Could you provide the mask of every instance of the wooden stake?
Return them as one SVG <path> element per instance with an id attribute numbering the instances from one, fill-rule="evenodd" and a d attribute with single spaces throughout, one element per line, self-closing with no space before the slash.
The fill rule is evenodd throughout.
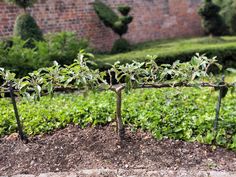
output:
<path id="1" fill-rule="evenodd" d="M 214 124 L 214 130 L 217 135 L 218 128 L 218 124 L 220 112 L 221 104 L 222 100 L 222 96 L 223 94 L 222 93 L 224 88 L 222 87 L 220 87 L 218 99 L 216 107 L 216 112 Z M 224 83 L 224 79 L 225 79 L 223 75 L 222 77 L 222 85 Z"/>

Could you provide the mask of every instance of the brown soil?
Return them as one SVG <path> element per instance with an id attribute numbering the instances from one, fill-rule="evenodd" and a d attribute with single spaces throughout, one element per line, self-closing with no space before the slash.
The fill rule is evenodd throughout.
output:
<path id="1" fill-rule="evenodd" d="M 211 146 L 203 145 L 196 143 L 188 143 L 181 141 L 167 140 L 158 141 L 152 138 L 150 134 L 141 131 L 134 133 L 127 130 L 125 141 L 121 144 L 118 141 L 114 128 L 112 125 L 105 127 L 81 129 L 75 126 L 70 126 L 63 130 L 58 131 L 50 135 L 39 136 L 31 138 L 29 144 L 23 144 L 21 141 L 9 138 L 0 139 L 0 175 L 25 174 L 36 174 L 48 172 L 52 172 L 75 171 L 83 169 L 96 169 L 100 168 L 119 169 L 146 169 L 150 170 L 167 169 L 175 170 L 179 169 L 196 170 L 213 170 L 236 171 L 236 153 L 222 148 L 216 148 L 214 151 Z"/>

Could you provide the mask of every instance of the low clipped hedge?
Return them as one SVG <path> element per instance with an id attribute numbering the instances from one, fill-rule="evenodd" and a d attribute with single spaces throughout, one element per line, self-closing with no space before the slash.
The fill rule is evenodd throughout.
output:
<path id="1" fill-rule="evenodd" d="M 180 39 L 164 41 L 164 42 L 160 41 L 152 42 L 148 42 L 144 44 L 140 44 L 133 46 L 131 51 L 126 53 L 111 55 L 113 54 L 103 54 L 97 55 L 96 60 L 99 69 L 104 70 L 110 68 L 110 65 L 118 61 L 122 63 L 131 63 L 133 60 L 138 61 L 145 61 L 148 59 L 147 55 L 156 56 L 156 62 L 159 64 L 170 64 L 177 60 L 184 62 L 188 61 L 197 53 L 204 54 L 208 57 L 216 57 L 220 64 L 225 68 L 231 67 L 236 68 L 236 37 L 225 37 L 226 40 L 222 40 L 207 38 Z M 192 41 L 195 41 L 194 45 L 189 47 L 188 44 Z M 188 41 L 188 42 L 184 42 L 182 41 Z M 174 43 L 173 47 L 171 45 Z M 162 47 L 165 45 L 166 47 Z"/>

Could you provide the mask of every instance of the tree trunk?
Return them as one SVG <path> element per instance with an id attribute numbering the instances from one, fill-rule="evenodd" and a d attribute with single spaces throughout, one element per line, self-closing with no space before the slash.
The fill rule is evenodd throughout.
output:
<path id="1" fill-rule="evenodd" d="M 116 92 L 117 96 L 116 109 L 116 113 L 117 127 L 118 135 L 121 141 L 125 138 L 124 137 L 125 132 L 122 120 L 121 114 L 122 98 L 122 90 L 117 90 Z"/>
<path id="2" fill-rule="evenodd" d="M 12 102 L 12 103 L 14 110 L 16 120 L 17 124 L 18 131 L 19 133 L 20 139 L 26 143 L 28 143 L 28 139 L 27 138 L 24 134 L 21 123 L 20 118 L 17 107 L 15 98 L 14 91 L 12 87 L 12 83 L 10 81 L 9 86 L 10 94 Z"/>

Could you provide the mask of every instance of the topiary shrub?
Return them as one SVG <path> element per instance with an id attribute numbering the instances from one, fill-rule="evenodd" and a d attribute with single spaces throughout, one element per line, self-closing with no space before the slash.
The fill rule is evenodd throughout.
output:
<path id="1" fill-rule="evenodd" d="M 20 38 L 24 40 L 28 40 L 27 45 L 28 46 L 30 47 L 33 46 L 33 42 L 34 40 L 38 41 L 43 40 L 43 36 L 42 32 L 36 22 L 32 16 L 26 13 L 22 13 L 24 14 L 19 15 L 16 20 L 14 27 L 14 36 L 19 36 Z"/>
<path id="2" fill-rule="evenodd" d="M 129 13 L 131 9 L 129 6 L 121 5 L 119 6 L 117 7 L 119 8 L 117 8 L 120 13 L 124 16 L 127 16 Z"/>
<path id="3" fill-rule="evenodd" d="M 112 53 L 114 54 L 123 52 L 127 52 L 131 50 L 131 47 L 129 43 L 126 39 L 121 38 L 117 40 L 116 40 L 114 44 L 113 45 L 111 52 Z"/>
<path id="4" fill-rule="evenodd" d="M 33 6 L 34 3 L 38 1 L 36 0 L 3 0 L 8 3 L 17 5 L 19 7 L 24 9 L 25 13 L 22 14 L 18 16 L 15 22 L 14 29 L 14 35 L 21 38 L 23 40 L 28 40 L 25 47 L 34 47 L 33 42 L 34 40 L 39 41 L 39 40 L 43 40 L 43 36 L 42 32 L 36 22 L 33 17 L 29 15 L 26 11 L 26 8 Z"/>
<path id="5" fill-rule="evenodd" d="M 220 10 L 220 7 L 213 3 L 212 0 L 204 0 L 203 4 L 202 5 L 199 10 L 199 14 L 202 18 L 202 25 L 204 29 L 206 34 L 215 36 L 219 36 L 225 34 L 227 28 L 223 20 L 219 14 Z"/>
<path id="6" fill-rule="evenodd" d="M 5 2 L 17 5 L 19 7 L 24 9 L 25 11 L 27 7 L 29 7 L 33 6 L 33 4 L 38 0 L 5 0 Z"/>
<path id="7" fill-rule="evenodd" d="M 112 52 L 113 54 L 113 49 L 116 49 L 118 45 L 119 50 L 115 50 L 117 51 L 124 52 L 129 50 L 129 48 L 125 48 L 125 47 L 129 47 L 128 42 L 127 40 L 121 40 L 123 34 L 124 35 L 128 30 L 128 25 L 132 22 L 133 18 L 133 17 L 128 15 L 131 9 L 130 7 L 125 5 L 121 5 L 117 7 L 118 12 L 120 12 L 120 15 L 118 15 L 108 6 L 99 0 L 95 0 L 94 4 L 94 8 L 97 14 L 102 21 L 106 26 L 111 28 L 114 32 L 120 36 L 120 40 L 116 41 L 113 47 Z M 123 47 L 120 46 L 122 43 L 125 44 Z M 123 51 L 121 50 L 122 48 L 123 50 Z"/>
<path id="8" fill-rule="evenodd" d="M 105 25 L 106 26 L 112 28 L 115 23 L 119 18 L 118 16 L 110 7 L 98 0 L 95 0 L 94 4 L 93 4 L 95 12 L 96 12 L 99 17 Z"/>

